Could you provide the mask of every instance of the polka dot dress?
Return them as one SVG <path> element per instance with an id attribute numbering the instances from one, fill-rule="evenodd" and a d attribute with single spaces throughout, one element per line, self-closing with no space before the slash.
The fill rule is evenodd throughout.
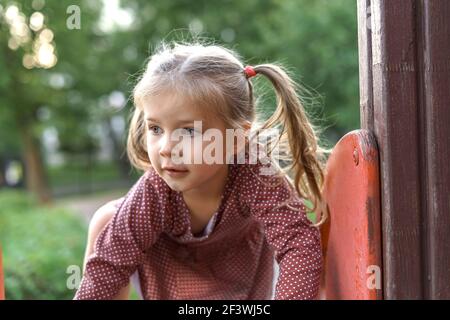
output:
<path id="1" fill-rule="evenodd" d="M 84 276 L 74 299 L 111 299 L 130 282 L 130 277 L 137 274 L 141 291 L 144 299 L 225 299 L 238 300 L 301 299 L 315 299 L 318 295 L 320 276 L 323 264 L 319 230 L 311 225 L 305 214 L 305 208 L 297 193 L 293 192 L 287 180 L 259 174 L 264 165 L 250 163 L 247 153 L 244 163 L 230 164 L 226 183 L 219 208 L 212 217 L 210 226 L 203 234 L 195 235 L 191 232 L 189 210 L 180 192 L 173 191 L 154 170 L 147 171 L 126 195 L 118 207 L 115 215 L 98 236 L 93 253 L 88 259 Z M 279 267 L 278 280 L 274 289 L 274 258 Z M 287 200 L 289 205 L 279 205 Z"/>

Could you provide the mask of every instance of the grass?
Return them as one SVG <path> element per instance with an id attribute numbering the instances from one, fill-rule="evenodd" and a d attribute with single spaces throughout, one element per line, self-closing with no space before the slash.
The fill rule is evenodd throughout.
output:
<path id="1" fill-rule="evenodd" d="M 69 211 L 59 207 L 43 207 L 37 206 L 35 199 L 27 193 L 19 191 L 0 191 L 0 198 L 0 243 L 2 247 L 5 279 L 6 296 L 7 300 L 39 300 L 43 299 L 54 300 L 68 300 L 73 299 L 76 289 L 68 288 L 67 282 L 72 274 L 68 271 L 68 266 L 82 266 L 86 242 L 87 228 L 86 223 Z M 130 291 L 130 300 L 141 300 L 133 287 Z"/>
<path id="2" fill-rule="evenodd" d="M 76 291 L 68 288 L 66 284 L 68 278 L 67 269 L 70 265 L 81 266 L 84 252 L 87 229 L 83 221 L 68 211 L 58 207 L 46 208 L 37 206 L 33 198 L 24 192 L 12 191 L 1 191 L 0 196 L 0 241 L 3 251 L 3 257 L 6 293 L 7 299 L 72 299 Z"/>

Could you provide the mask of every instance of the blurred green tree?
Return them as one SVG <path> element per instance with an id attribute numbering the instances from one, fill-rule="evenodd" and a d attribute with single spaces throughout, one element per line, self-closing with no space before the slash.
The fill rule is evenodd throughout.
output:
<path id="1" fill-rule="evenodd" d="M 258 0 L 241 1 L 237 0 L 215 1 L 182 1 L 150 2 L 143 0 L 123 0 L 121 5 L 131 9 L 134 14 L 133 23 L 129 30 L 114 33 L 115 50 L 134 53 L 134 58 L 128 65 L 130 73 L 143 67 L 142 62 L 146 60 L 160 39 L 171 40 L 189 39 L 194 35 L 200 38 L 212 39 L 216 42 L 237 50 L 248 63 L 254 64 L 278 61 L 288 67 L 296 80 L 305 86 L 303 101 L 308 112 L 313 120 L 318 119 L 317 124 L 326 127 L 325 135 L 332 146 L 345 132 L 359 127 L 358 66 L 356 4 L 345 0 L 328 1 L 324 0 Z M 275 97 L 267 80 L 256 77 L 255 81 L 265 99 L 261 107 L 263 112 L 270 114 L 275 108 Z"/>
<path id="2" fill-rule="evenodd" d="M 124 156 L 125 135 L 119 136 L 114 131 L 113 118 L 121 116 L 125 123 L 133 102 L 128 97 L 150 54 L 160 40 L 173 40 L 188 39 L 192 36 L 207 38 L 236 50 L 244 57 L 246 63 L 255 64 L 275 61 L 285 64 L 293 73 L 295 79 L 311 88 L 311 94 L 304 97 L 305 106 L 313 118 L 324 118 L 318 124 L 329 128 L 326 133 L 332 144 L 347 131 L 359 127 L 356 4 L 345 0 L 280 0 L 168 1 L 124 0 L 119 3 L 130 13 L 131 20 L 127 27 L 120 27 L 123 16 L 103 16 L 113 27 L 106 31 L 99 26 L 103 5 L 103 1 L 49 1 L 39 0 L 14 2 L 2 1 L 0 11 L 0 152 L 21 152 L 26 163 L 28 188 L 39 195 L 42 200 L 50 198 L 46 181 L 44 161 L 40 148 L 43 129 L 51 127 L 55 128 L 60 142 L 60 150 L 73 154 L 91 154 L 98 148 L 92 129 L 99 125 L 111 140 L 116 161 L 124 175 L 129 174 L 129 165 Z M 274 95 L 267 81 L 256 77 L 255 82 L 264 96 L 262 110 L 269 115 L 275 107 Z M 73 4 L 79 5 L 81 16 L 81 29 L 69 29 L 66 24 L 69 16 L 66 9 Z M 106 1 L 107 6 L 115 1 Z"/>
<path id="3" fill-rule="evenodd" d="M 41 201 L 50 201 L 50 195 L 41 148 L 41 139 L 44 128 L 51 126 L 56 128 L 61 142 L 61 149 L 72 153 L 91 152 L 95 147 L 95 142 L 89 132 L 90 109 L 95 107 L 95 99 L 99 91 L 103 91 L 102 84 L 94 75 L 97 65 L 91 58 L 95 53 L 95 43 L 104 36 L 96 34 L 96 25 L 102 7 L 101 3 L 81 1 L 82 25 L 81 29 L 69 29 L 66 24 L 69 17 L 67 10 L 73 1 L 53 1 L 33 0 L 35 1 L 7 2 L 0 8 L 0 109 L 1 122 L 8 125 L 1 128 L 1 135 L 5 138 L 0 145 L 0 151 L 4 153 L 21 152 L 25 163 L 27 188 L 38 195 Z"/>

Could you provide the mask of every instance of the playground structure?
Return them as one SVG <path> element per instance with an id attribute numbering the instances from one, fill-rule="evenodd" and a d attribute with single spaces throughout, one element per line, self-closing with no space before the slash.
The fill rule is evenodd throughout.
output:
<path id="1" fill-rule="evenodd" d="M 327 164 L 324 195 L 331 217 L 321 230 L 325 255 L 324 290 L 322 297 L 326 299 L 450 299 L 450 30 L 450 2 L 446 0 L 404 0 L 400 1 L 374 0 L 358 0 L 358 42 L 359 52 L 361 129 L 346 134 L 335 146 Z M 0 250 L 0 299 L 5 299 L 1 255 Z"/>
<path id="2" fill-rule="evenodd" d="M 379 183 L 379 163 L 377 146 L 374 138 L 368 130 L 355 130 L 345 135 L 336 145 L 327 163 L 324 195 L 330 215 L 329 219 L 321 228 L 323 249 L 325 258 L 324 269 L 325 267 L 324 280 L 325 288 L 321 294 L 322 299 L 382 299 L 382 289 L 381 282 L 382 276 L 380 210 Z"/>
<path id="3" fill-rule="evenodd" d="M 450 19 L 450 2 L 443 0 L 412 0 L 392 1 L 358 0 L 358 13 L 361 127 L 373 133 L 379 149 L 380 169 L 380 205 L 383 283 L 383 299 L 450 299 L 450 165 Z"/>

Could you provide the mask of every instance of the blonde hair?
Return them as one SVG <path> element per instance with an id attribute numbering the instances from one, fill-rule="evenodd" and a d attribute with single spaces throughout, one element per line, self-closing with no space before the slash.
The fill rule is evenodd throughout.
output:
<path id="1" fill-rule="evenodd" d="M 284 176 L 288 179 L 290 186 L 296 190 L 300 197 L 311 200 L 314 205 L 312 211 L 320 208 L 322 218 L 314 225 L 319 226 L 327 219 L 328 212 L 324 210 L 322 193 L 324 178 L 325 155 L 331 151 L 319 146 L 319 130 L 309 120 L 297 92 L 304 89 L 288 75 L 287 70 L 279 64 L 272 63 L 253 66 L 257 74 L 265 76 L 273 85 L 277 99 L 277 107 L 271 117 L 265 121 L 260 120 L 261 115 L 256 113 L 257 105 L 251 80 L 246 78 L 241 57 L 234 51 L 219 45 L 201 43 L 197 41 L 188 43 L 176 42 L 166 43 L 162 41 L 148 62 L 145 70 L 133 91 L 134 111 L 131 119 L 127 144 L 127 153 L 132 165 L 138 169 L 145 171 L 151 167 L 146 148 L 146 131 L 142 105 L 147 97 L 156 95 L 168 89 L 196 102 L 199 108 L 222 119 L 228 128 L 245 130 L 250 125 L 250 136 L 256 136 L 260 131 L 281 125 L 281 131 L 275 142 L 283 155 L 277 159 L 273 159 L 272 149 L 265 151 L 271 161 L 278 169 L 278 177 Z M 277 165 L 279 159 L 289 165 L 281 167 Z"/>

